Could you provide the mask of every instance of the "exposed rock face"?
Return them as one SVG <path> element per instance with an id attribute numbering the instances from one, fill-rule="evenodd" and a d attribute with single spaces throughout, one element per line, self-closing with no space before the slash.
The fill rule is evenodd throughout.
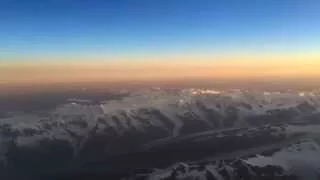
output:
<path id="1" fill-rule="evenodd" d="M 287 180 L 294 180 L 299 178 L 295 175 L 287 174 L 283 168 L 279 166 L 274 166 L 270 165 L 263 167 L 253 166 L 247 163 L 242 160 L 236 160 L 229 162 L 217 162 L 199 165 L 189 165 L 181 163 L 182 164 L 177 164 L 169 169 L 162 171 L 156 171 L 144 177 L 141 174 L 131 178 L 136 179 L 161 180 L 194 180 L 198 179 L 205 180 L 268 180 L 272 179 Z"/>
<path id="2" fill-rule="evenodd" d="M 52 173 L 90 161 L 95 161 L 133 152 L 140 151 L 143 145 L 151 143 L 159 139 L 172 139 L 205 131 L 220 130 L 233 134 L 229 137 L 225 134 L 216 134 L 206 138 L 215 137 L 214 141 L 221 143 L 219 151 L 228 151 L 229 147 L 222 144 L 231 144 L 235 147 L 248 148 L 250 144 L 269 143 L 287 138 L 287 133 L 282 129 L 271 130 L 261 129 L 261 133 L 257 133 L 252 136 L 248 133 L 228 131 L 228 129 L 238 129 L 245 128 L 245 132 L 250 128 L 254 133 L 254 127 L 267 127 L 264 125 L 277 124 L 297 123 L 319 123 L 320 115 L 319 111 L 320 101 L 318 96 L 306 97 L 291 94 L 269 95 L 257 94 L 249 96 L 248 93 L 236 94 L 225 93 L 209 95 L 195 95 L 183 92 L 173 94 L 169 92 L 142 94 L 102 104 L 83 104 L 74 102 L 63 105 L 45 114 L 18 115 L 0 119 L 0 146 L 1 175 L 8 176 L 12 174 L 18 174 L 22 176 L 38 174 L 40 168 L 43 173 L 48 172 Z M 197 147 L 208 148 L 204 140 L 197 143 Z M 179 147 L 181 144 L 170 148 Z M 210 148 L 215 146 L 210 144 Z"/>
<path id="3" fill-rule="evenodd" d="M 296 180 L 301 179 L 318 180 L 320 176 L 320 158 L 317 157 L 320 155 L 320 148 L 319 144 L 312 140 L 302 140 L 280 149 L 267 153 L 262 153 L 265 155 L 257 155 L 250 157 L 244 157 L 241 159 L 230 159 L 204 162 L 182 163 L 178 163 L 164 169 L 154 169 L 153 171 L 149 172 L 145 170 L 137 173 L 129 178 L 134 179 L 163 180 L 183 180 L 187 179 L 194 180 L 198 179 L 205 180 L 267 180 L 271 179 L 282 180 Z"/>

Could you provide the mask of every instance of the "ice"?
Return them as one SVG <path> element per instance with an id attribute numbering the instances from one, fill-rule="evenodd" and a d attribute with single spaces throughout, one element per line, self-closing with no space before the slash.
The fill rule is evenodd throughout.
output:
<path id="1" fill-rule="evenodd" d="M 248 159 L 246 162 L 252 165 L 259 166 L 263 167 L 269 165 L 274 165 L 283 167 L 286 171 L 293 174 L 297 174 L 301 179 L 316 180 L 318 179 L 318 173 L 320 173 L 320 148 L 318 144 L 310 140 L 308 140 L 291 146 L 275 153 L 271 156 L 259 156 L 252 158 Z"/>

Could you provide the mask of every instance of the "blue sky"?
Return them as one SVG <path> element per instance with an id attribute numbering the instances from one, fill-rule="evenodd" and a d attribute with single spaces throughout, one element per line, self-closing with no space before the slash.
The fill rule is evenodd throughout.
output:
<path id="1" fill-rule="evenodd" d="M 240 51 L 256 52 L 265 51 L 300 51 L 316 50 L 320 48 L 320 0 L 314 0 L 0 0 L 0 58 L 12 55 L 78 55 L 89 54 L 114 55 L 173 54 L 229 52 Z"/>

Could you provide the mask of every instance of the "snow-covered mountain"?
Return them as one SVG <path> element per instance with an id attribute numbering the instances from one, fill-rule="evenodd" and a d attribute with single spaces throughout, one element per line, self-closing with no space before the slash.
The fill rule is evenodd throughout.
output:
<path id="1" fill-rule="evenodd" d="M 154 169 L 149 173 L 137 173 L 129 179 L 137 179 L 141 178 L 151 180 L 183 180 L 187 179 L 212 180 L 238 180 L 257 179 L 262 180 L 279 179 L 283 180 L 287 179 L 290 180 L 299 179 L 318 180 L 320 177 L 320 149 L 319 144 L 311 140 L 303 140 L 284 148 L 265 155 L 257 155 L 253 157 L 247 157 L 232 159 L 215 161 L 203 163 L 178 163 L 164 169 Z"/>
<path id="2" fill-rule="evenodd" d="M 103 100 L 99 103 L 81 103 L 88 100 L 72 101 L 73 98 L 68 99 L 68 103 L 61 105 L 50 111 L 40 114 L 15 114 L 10 117 L 0 119 L 0 143 L 1 165 L 3 173 L 18 171 L 32 175 L 39 171 L 38 167 L 42 168 L 42 173 L 58 171 L 89 161 L 95 161 L 114 156 L 138 151 L 142 148 L 151 147 L 160 142 L 164 142 L 206 131 L 224 131 L 259 127 L 271 124 L 283 125 L 289 123 L 309 123 L 318 124 L 320 116 L 320 96 L 312 92 L 253 92 L 236 90 L 226 91 L 190 89 L 182 90 L 153 90 L 133 92 L 128 96 L 120 100 Z"/>

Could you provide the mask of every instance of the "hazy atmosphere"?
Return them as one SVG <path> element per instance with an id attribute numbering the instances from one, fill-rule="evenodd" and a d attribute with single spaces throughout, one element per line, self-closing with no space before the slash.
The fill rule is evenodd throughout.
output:
<path id="1" fill-rule="evenodd" d="M 182 2 L 169 0 L 159 1 L 155 0 L 149 1 L 144 0 L 134 1 L 95 1 L 49 0 L 41 1 L 3 0 L 0 7 L 1 16 L 0 43 L 0 86 L 5 86 L 9 84 L 23 84 L 87 82 L 110 82 L 127 80 L 179 80 L 189 78 L 204 79 L 244 79 L 251 80 L 256 78 L 272 80 L 279 79 L 291 79 L 319 78 L 320 56 L 319 52 L 320 44 L 319 2 L 315 0 L 284 0 L 280 1 L 252 0 L 237 1 L 203 0 L 198 1 L 188 0 Z"/>

